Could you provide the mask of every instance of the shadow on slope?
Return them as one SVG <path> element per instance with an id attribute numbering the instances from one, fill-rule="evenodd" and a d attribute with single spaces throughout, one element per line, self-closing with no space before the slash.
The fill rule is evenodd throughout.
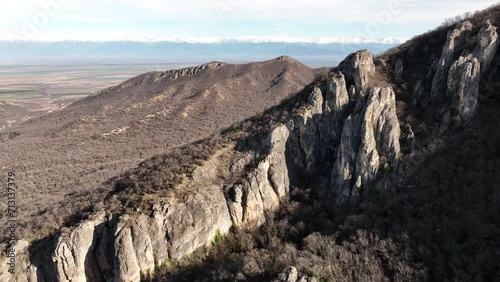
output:
<path id="1" fill-rule="evenodd" d="M 303 178 L 293 190 L 291 201 L 274 214 L 268 216 L 269 220 L 265 225 L 254 231 L 233 230 L 226 238 L 214 241 L 214 248 L 203 249 L 179 264 L 170 263 L 154 278 L 144 279 L 156 281 L 269 281 L 288 266 L 295 266 L 301 274 L 315 277 L 322 281 L 500 281 L 500 169 L 500 125 L 496 122 L 499 117 L 500 98 L 497 92 L 483 97 L 474 119 L 469 126 L 443 137 L 444 146 L 419 167 L 404 187 L 400 187 L 395 195 L 372 195 L 358 207 L 331 212 L 329 203 L 321 203 L 315 191 L 324 186 L 328 175 L 318 174 Z M 435 120 L 422 109 L 412 106 L 412 89 L 416 81 L 425 77 L 429 65 L 440 55 L 449 27 L 445 26 L 416 38 L 378 58 L 387 62 L 385 72 L 397 86 L 398 102 L 398 117 L 410 123 L 416 122 L 426 126 L 429 130 L 416 133 L 427 135 L 435 125 Z M 470 18 L 476 28 L 489 16 L 494 24 L 499 24 L 500 6 L 495 6 Z M 394 64 L 401 58 L 405 66 L 403 81 L 400 85 L 394 82 Z M 487 82 L 500 81 L 498 76 Z M 486 94 L 484 84 L 481 93 Z"/>
<path id="2" fill-rule="evenodd" d="M 314 191 L 324 183 L 325 178 L 316 176 L 303 179 L 301 184 L 293 190 L 291 202 L 272 215 L 264 226 L 254 231 L 236 230 L 219 241 L 213 241 L 214 248 L 201 250 L 178 265 L 171 264 L 158 273 L 154 281 L 234 281 L 242 278 L 248 281 L 269 281 L 288 266 L 296 266 L 300 273 L 315 277 L 322 281 L 496 281 L 500 278 L 500 192 L 498 185 L 500 181 L 500 125 L 495 122 L 499 116 L 500 99 L 492 99 L 483 102 L 476 118 L 468 128 L 445 140 L 447 145 L 430 159 L 414 174 L 407 187 L 401 188 L 395 196 L 374 195 L 358 207 L 333 214 L 315 198 Z"/>

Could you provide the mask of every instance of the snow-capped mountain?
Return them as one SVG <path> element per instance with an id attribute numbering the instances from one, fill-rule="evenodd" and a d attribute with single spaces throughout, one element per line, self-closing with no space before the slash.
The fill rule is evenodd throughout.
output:
<path id="1" fill-rule="evenodd" d="M 98 41 L 44 41 L 40 42 L 30 41 L 0 41 L 0 60 L 5 64 L 97 62 L 103 63 L 126 62 L 184 63 L 197 64 L 215 60 L 229 62 L 244 62 L 270 59 L 282 55 L 289 55 L 313 67 L 334 65 L 348 54 L 361 49 L 367 49 L 373 53 L 380 53 L 400 43 L 403 39 L 393 38 L 374 39 L 352 38 L 311 38 L 253 36 L 251 37 L 223 38 L 199 38 L 177 37 L 158 39 L 145 38 L 132 40 Z"/>

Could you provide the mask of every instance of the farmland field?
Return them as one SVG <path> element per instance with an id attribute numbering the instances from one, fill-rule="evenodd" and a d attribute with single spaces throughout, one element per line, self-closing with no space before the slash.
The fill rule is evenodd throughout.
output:
<path id="1" fill-rule="evenodd" d="M 15 123 L 64 107 L 73 102 L 94 92 L 120 83 L 132 77 L 146 72 L 180 68 L 189 65 L 175 64 L 60 64 L 58 65 L 0 65 L 0 129 Z"/>

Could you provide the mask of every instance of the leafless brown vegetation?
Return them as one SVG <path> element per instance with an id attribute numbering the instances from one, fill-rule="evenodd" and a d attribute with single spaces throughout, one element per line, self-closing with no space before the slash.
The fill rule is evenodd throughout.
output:
<path id="1" fill-rule="evenodd" d="M 321 281 L 500 281 L 500 191 L 497 186 L 500 181 L 500 128 L 498 124 L 500 101 L 497 94 L 482 100 L 478 116 L 468 128 L 453 133 L 445 139 L 446 147 L 427 161 L 413 176 L 405 187 L 400 187 L 395 195 L 375 194 L 360 205 L 346 210 L 331 210 L 332 204 L 320 200 L 317 193 L 330 175 L 319 173 L 294 184 L 291 201 L 274 214 L 269 214 L 265 225 L 256 230 L 234 230 L 221 241 L 196 253 L 181 263 L 167 262 L 159 272 L 144 280 L 167 281 L 231 281 L 244 277 L 249 281 L 265 281 L 273 278 L 287 266 L 296 266 L 301 273 L 316 277 Z M 225 104 L 214 96 L 205 97 L 203 90 L 194 91 L 190 83 L 179 83 L 166 101 L 180 105 L 171 116 L 155 116 L 151 123 L 138 122 L 132 118 L 146 115 L 143 104 L 151 97 L 144 98 L 145 93 L 161 93 L 151 88 L 122 92 L 118 89 L 111 95 L 99 95 L 90 99 L 91 104 L 79 103 L 63 112 L 51 115 L 49 120 L 38 119 L 18 129 L 3 134 L 2 146 L 21 156 L 16 171 L 25 171 L 26 192 L 39 186 L 39 191 L 26 193 L 32 198 L 34 221 L 24 221 L 24 230 L 37 230 L 37 237 L 55 230 L 62 222 L 70 224 L 89 211 L 104 208 L 115 211 L 148 207 L 168 192 L 215 151 L 238 142 L 250 142 L 278 122 L 282 122 L 304 102 L 312 87 L 326 80 L 329 76 L 306 71 L 307 79 L 314 82 L 299 94 L 268 110 L 270 101 L 250 109 L 260 113 L 239 123 L 244 117 L 227 111 L 230 105 L 238 112 L 261 99 L 266 91 L 249 98 L 248 93 L 236 103 Z M 393 85 L 398 93 L 398 116 L 405 121 L 410 117 L 425 125 L 432 126 L 428 120 L 420 120 L 419 110 L 411 107 L 411 88 L 416 80 L 426 75 L 429 65 L 440 53 L 448 31 L 445 26 L 412 40 L 378 58 L 389 65 L 372 78 L 372 86 Z M 240 81 L 231 92 L 253 83 L 233 68 L 228 70 L 222 84 Z M 476 28 L 487 18 L 498 22 L 499 5 L 470 17 Z M 404 60 L 405 69 L 402 84 L 393 82 L 393 69 L 397 59 Z M 189 104 L 200 101 L 196 119 L 180 119 Z M 126 82 L 138 87 L 155 79 L 154 73 Z M 122 134 L 102 135 L 118 127 L 115 121 L 124 118 L 120 125 L 132 125 Z M 279 86 L 287 71 L 278 73 L 265 89 Z M 209 89 L 220 74 L 201 78 Z M 232 124 L 226 129 L 203 140 L 201 132 L 208 133 Z M 24 153 L 14 150 L 14 141 L 29 152 Z M 105 108 L 117 102 L 126 103 L 127 107 Z M 148 103 L 156 111 L 164 110 L 169 104 L 164 103 L 156 107 Z M 41 176 L 48 172 L 53 175 L 49 182 Z M 79 110 L 91 113 L 91 117 L 82 117 Z M 212 101 L 216 101 L 214 108 L 202 107 Z M 45 126 L 42 131 L 28 132 L 41 125 Z M 123 172 L 101 185 L 102 180 Z M 54 188 L 49 187 L 55 182 L 65 184 Z M 142 160 L 160 151 L 164 154 Z M 56 156 L 65 152 L 67 160 Z M 47 126 L 52 121 L 58 126 Z M 191 123 L 199 127 L 188 128 Z M 184 98 L 185 93 L 195 94 Z"/>
<path id="2" fill-rule="evenodd" d="M 105 190 L 109 191 L 103 202 L 108 211 L 122 212 L 126 210 L 147 209 L 169 193 L 183 193 L 177 189 L 173 191 L 175 187 L 182 183 L 196 167 L 201 165 L 218 151 L 229 146 L 232 150 L 246 150 L 250 147 L 252 142 L 260 142 L 260 138 L 274 128 L 277 124 L 286 122 L 290 115 L 300 107 L 296 106 L 306 103 L 308 95 L 311 93 L 314 83 L 305 87 L 302 91 L 257 115 L 235 124 L 207 138 L 169 150 L 164 153 L 144 161 L 136 168 L 132 169 L 121 175 L 112 178 L 106 182 L 106 186 L 111 188 Z M 95 210 L 100 209 L 96 206 Z"/>
<path id="3" fill-rule="evenodd" d="M 152 187 L 140 187 L 146 192 L 160 185 L 173 185 L 178 179 L 177 166 L 192 162 L 191 167 L 210 152 L 201 141 L 188 147 L 199 157 L 187 158 L 185 145 L 207 137 L 219 130 L 265 110 L 300 90 L 313 79 L 315 71 L 293 60 L 273 60 L 265 62 L 242 65 L 223 65 L 216 69 L 208 69 L 179 76 L 175 79 L 176 72 L 153 72 L 142 75 L 97 95 L 81 100 L 66 108 L 0 131 L 0 149 L 5 155 L 0 161 L 0 167 L 18 174 L 20 223 L 19 238 L 31 239 L 46 235 L 54 231 L 72 215 L 95 205 L 119 185 L 102 184 L 109 179 L 137 166 L 146 159 L 171 151 L 173 156 L 168 160 L 158 157 L 138 168 L 148 169 L 162 165 L 174 168 L 170 174 L 138 174 L 144 180 L 151 181 Z M 6 219 L 1 215 L 0 222 Z M 4 208 L 4 201 L 0 207 Z"/>
<path id="4" fill-rule="evenodd" d="M 294 189 L 291 201 L 275 214 L 269 215 L 267 223 L 256 231 L 235 230 L 226 236 L 221 244 L 202 250 L 179 264 L 170 263 L 151 279 L 157 281 L 233 281 L 244 278 L 248 281 L 266 281 L 274 278 L 287 266 L 296 266 L 301 273 L 316 277 L 321 281 L 500 281 L 500 192 L 498 184 L 500 180 L 500 152 L 500 127 L 496 121 L 499 117 L 500 97 L 493 93 L 482 100 L 478 115 L 468 128 L 450 134 L 445 140 L 446 146 L 417 170 L 405 187 L 400 187 L 395 195 L 374 195 L 360 206 L 347 210 L 331 210 L 329 203 L 318 202 L 315 192 L 318 187 L 316 183 L 306 181 Z M 387 63 L 371 81 L 372 86 L 391 85 L 396 88 L 398 99 L 398 115 L 402 121 L 419 125 L 414 127 L 433 128 L 432 120 L 426 119 L 421 109 L 411 107 L 412 94 L 411 90 L 416 80 L 426 76 L 430 63 L 439 58 L 449 27 L 466 18 L 473 23 L 476 32 L 487 18 L 498 25 L 500 21 L 500 6 L 493 6 L 486 10 L 457 17 L 435 30 L 417 37 L 377 58 Z M 403 60 L 405 68 L 401 84 L 394 81 L 394 67 L 398 58 Z M 316 83 L 326 80 L 327 76 L 317 76 Z M 417 134 L 426 134 L 425 130 Z"/>
<path id="5" fill-rule="evenodd" d="M 424 121 L 430 126 L 432 122 L 435 122 L 434 117 L 429 114 L 435 110 L 429 107 L 425 109 L 413 107 L 413 90 L 418 80 L 423 80 L 432 70 L 432 64 L 440 58 L 443 47 L 446 41 L 448 32 L 458 23 L 468 19 L 473 25 L 473 29 L 472 34 L 476 34 L 486 21 L 490 20 L 493 25 L 500 26 L 500 5 L 496 4 L 484 10 L 464 14 L 448 20 L 440 26 L 435 29 L 421 35 L 416 36 L 408 41 L 400 45 L 389 50 L 383 54 L 377 57 L 377 61 L 385 63 L 384 71 L 391 82 L 398 97 L 399 102 L 404 104 L 405 113 L 398 113 L 398 116 L 415 116 Z M 455 54 L 459 55 L 475 46 L 476 38 L 471 36 L 466 44 L 457 47 Z M 396 64 L 398 60 L 402 61 L 404 68 L 403 76 L 401 82 L 394 81 Z M 423 87 L 430 89 L 429 79 Z"/>
<path id="6" fill-rule="evenodd" d="M 499 116 L 500 99 L 491 99 L 484 102 L 478 116 L 469 128 L 446 140 L 448 145 L 425 163 L 414 175 L 407 186 L 401 188 L 396 195 L 374 195 L 361 205 L 350 210 L 332 212 L 328 203 L 320 202 L 315 194 L 319 180 L 312 178 L 293 190 L 291 201 L 274 214 L 269 214 L 267 223 L 257 230 L 249 231 L 236 229 L 225 237 L 221 243 L 200 251 L 180 263 L 168 263 L 149 280 L 156 281 L 232 281 L 243 277 L 248 281 L 269 281 L 288 266 L 295 266 L 303 274 L 316 277 L 321 281 L 497 281 L 500 277 L 500 194 L 498 187 L 500 172 L 497 168 L 500 163 L 500 126 L 495 121 Z"/>

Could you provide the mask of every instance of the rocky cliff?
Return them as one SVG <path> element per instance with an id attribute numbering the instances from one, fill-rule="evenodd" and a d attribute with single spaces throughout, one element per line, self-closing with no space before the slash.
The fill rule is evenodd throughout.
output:
<path id="1" fill-rule="evenodd" d="M 178 261 L 204 246 L 210 246 L 214 239 L 230 232 L 231 227 L 254 228 L 266 222 L 267 214 L 277 209 L 290 195 L 290 186 L 299 182 L 303 174 L 326 171 L 327 183 L 321 187 L 325 200 L 333 207 L 355 204 L 371 195 L 393 190 L 412 173 L 431 152 L 435 143 L 431 143 L 448 130 L 465 125 L 474 115 L 478 101 L 481 74 L 489 69 L 496 54 L 499 42 L 495 27 L 487 21 L 477 34 L 472 34 L 472 23 L 464 22 L 449 33 L 440 58 L 433 63 L 428 75 L 415 83 L 412 103 L 420 105 L 435 105 L 433 114 L 442 125 L 428 136 L 416 136 L 409 123 L 399 120 L 396 91 L 390 84 L 379 86 L 376 80 L 376 69 L 372 54 L 366 51 L 360 51 L 347 57 L 329 76 L 327 80 L 313 84 L 305 90 L 304 99 L 297 98 L 286 113 L 270 110 L 270 122 L 256 132 L 242 133 L 235 129 L 225 132 L 227 142 L 200 165 L 184 175 L 182 181 L 170 190 L 154 195 L 155 205 L 133 211 L 114 212 L 98 211 L 91 213 L 84 219 L 49 239 L 21 249 L 25 250 L 21 265 L 28 271 L 19 271 L 16 276 L 10 276 L 3 269 L 0 275 L 1 281 L 139 281 L 141 277 L 172 261 Z M 291 268 L 280 276 L 281 281 L 310 281 L 306 278 L 298 280 L 297 269 Z M 457 57 L 456 49 L 471 40 L 476 44 Z M 404 61 L 397 61 L 397 80 L 404 79 Z"/>
<path id="2" fill-rule="evenodd" d="M 268 132 L 247 138 L 247 144 L 240 152 L 229 144 L 217 152 L 201 166 L 195 168 L 188 178 L 175 188 L 177 195 L 166 197 L 146 213 L 108 214 L 102 212 L 91 215 L 76 226 L 63 230 L 54 240 L 53 245 L 45 247 L 46 255 L 34 257 L 28 265 L 39 281 L 139 281 L 141 276 L 151 272 L 170 260 L 179 260 L 205 245 L 209 245 L 216 235 L 228 233 L 232 226 L 252 228 L 265 223 L 267 213 L 277 209 L 289 196 L 291 176 L 289 170 L 313 170 L 328 160 L 335 163 L 335 170 L 332 174 L 332 187 L 338 203 L 345 202 L 344 196 L 354 190 L 356 195 L 374 180 L 381 163 L 395 163 L 399 153 L 399 125 L 395 115 L 394 94 L 391 88 L 367 88 L 368 79 L 374 70 L 372 55 L 364 50 L 348 58 L 349 66 L 344 68 L 348 80 L 354 81 L 357 95 L 350 98 L 344 76 L 340 71 L 325 83 L 314 87 L 307 100 L 288 120 L 271 128 Z M 340 175 L 336 172 L 344 165 L 353 171 Z M 20 276 L 15 279 L 33 281 L 34 277 Z M 348 114 L 346 109 L 352 104 L 356 111 Z M 356 145 L 351 144 L 350 138 L 356 138 Z M 336 154 L 338 145 L 344 148 Z M 379 163 L 379 158 L 388 159 Z"/>
<path id="3" fill-rule="evenodd" d="M 496 26 L 495 28 L 488 19 L 481 28 L 478 34 L 474 35 L 476 43 L 472 50 L 466 51 L 456 58 L 458 47 L 464 46 L 466 41 L 470 41 L 472 25 L 468 20 L 460 24 L 449 32 L 448 37 L 439 60 L 433 64 L 428 75 L 425 79 L 429 80 L 432 76 L 431 92 L 428 98 L 424 93 L 422 88 L 417 86 L 423 82 L 419 80 L 415 91 L 416 103 L 425 103 L 429 100 L 435 105 L 442 108 L 438 113 L 445 128 L 450 125 L 458 127 L 466 123 L 473 117 L 477 104 L 481 77 L 487 73 L 490 68 L 497 51 L 499 43 Z"/>

